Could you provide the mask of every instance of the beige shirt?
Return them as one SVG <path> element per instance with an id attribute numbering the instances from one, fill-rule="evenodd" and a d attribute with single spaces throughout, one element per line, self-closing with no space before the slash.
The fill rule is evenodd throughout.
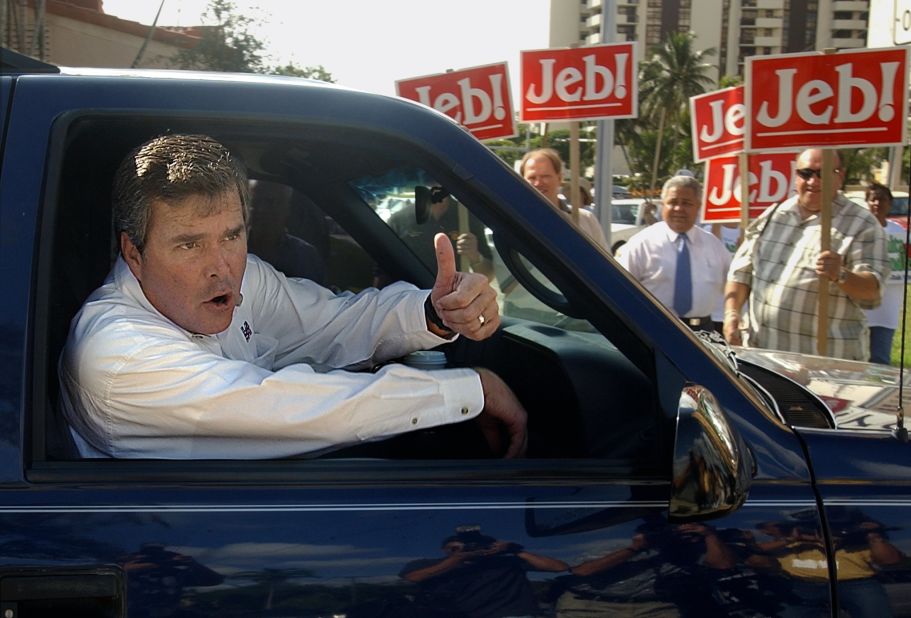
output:
<path id="1" fill-rule="evenodd" d="M 579 215 L 577 228 L 594 243 L 609 253 L 611 253 L 600 223 L 593 213 L 585 209 L 581 208 L 577 210 Z M 567 203 L 561 200 L 560 208 L 558 210 L 564 217 L 571 220 L 571 206 Z"/>

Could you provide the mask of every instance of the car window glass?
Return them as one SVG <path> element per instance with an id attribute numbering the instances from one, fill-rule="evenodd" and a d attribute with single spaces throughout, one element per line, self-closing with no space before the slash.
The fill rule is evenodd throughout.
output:
<path id="1" fill-rule="evenodd" d="M 437 269 L 433 243 L 434 235 L 441 232 L 447 234 L 456 244 L 460 235 L 468 233 L 475 236 L 480 254 L 491 261 L 493 265 L 491 284 L 497 292 L 501 315 L 516 317 L 551 326 L 591 332 L 595 330 L 588 321 L 572 318 L 549 306 L 537 298 L 513 275 L 495 247 L 493 230 L 486 226 L 452 195 L 432 194 L 429 205 L 425 200 L 417 199 L 415 187 L 441 188 L 443 184 L 425 170 L 415 167 L 400 167 L 381 175 L 357 178 L 350 183 L 374 211 L 396 234 L 420 262 L 433 273 Z M 530 276 L 536 287 L 546 290 L 564 300 L 558 287 L 523 256 L 519 255 L 520 263 Z M 380 266 L 378 283 L 388 283 Z M 471 264 L 459 264 L 463 270 L 470 270 Z"/>

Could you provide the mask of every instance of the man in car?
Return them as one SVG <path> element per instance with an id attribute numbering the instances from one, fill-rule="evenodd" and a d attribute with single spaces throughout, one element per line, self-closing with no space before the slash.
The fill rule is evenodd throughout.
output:
<path id="1" fill-rule="evenodd" d="M 662 220 L 642 230 L 632 237 L 619 253 L 618 260 L 627 270 L 692 329 L 698 331 L 710 331 L 714 329 L 711 314 L 722 298 L 726 274 L 731 256 L 717 237 L 695 225 L 701 204 L 701 185 L 692 175 L 678 175 L 669 179 L 662 188 Z"/>
<path id="2" fill-rule="evenodd" d="M 313 454 L 416 430 L 476 419 L 493 452 L 511 457 L 525 452 L 526 412 L 503 380 L 488 370 L 454 369 L 428 373 L 394 363 L 370 372 L 379 363 L 462 336 L 480 340 L 492 335 L 500 321 L 494 293 L 483 275 L 457 272 L 451 243 L 441 234 L 437 239 L 438 274 L 432 291 L 422 291 L 403 283 L 354 295 L 333 293 L 306 279 L 288 279 L 247 251 L 248 189 L 246 174 L 228 150 L 210 137 L 197 135 L 163 135 L 144 144 L 125 157 L 114 179 L 113 205 L 120 255 L 105 283 L 89 297 L 74 320 L 60 366 L 63 407 L 81 455 L 93 457 L 254 459 Z"/>
<path id="3" fill-rule="evenodd" d="M 830 173 L 836 191 L 832 198 L 831 249 L 820 252 L 821 193 L 823 152 L 819 149 L 806 149 L 797 157 L 795 181 L 796 195 L 768 209 L 747 228 L 744 240 L 733 258 L 725 294 L 724 333 L 728 343 L 741 345 L 740 316 L 743 303 L 749 298 L 749 346 L 810 354 L 817 354 L 817 319 L 820 276 L 830 280 L 827 339 L 829 356 L 854 360 L 867 360 L 869 356 L 867 327 L 863 311 L 880 305 L 883 282 L 889 275 L 884 232 L 872 214 L 840 193 L 844 178 L 840 157 L 836 153 L 835 167 Z"/>

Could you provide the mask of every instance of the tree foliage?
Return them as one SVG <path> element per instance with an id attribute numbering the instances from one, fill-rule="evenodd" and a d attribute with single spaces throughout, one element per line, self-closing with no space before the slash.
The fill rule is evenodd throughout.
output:
<path id="1" fill-rule="evenodd" d="M 271 74 L 305 78 L 334 83 L 335 80 L 331 73 L 325 69 L 322 65 L 302 67 L 298 67 L 292 63 L 288 63 L 284 65 L 273 67 L 267 72 Z"/>
<path id="2" fill-rule="evenodd" d="M 694 47 L 695 35 L 691 33 L 672 33 L 662 45 L 653 49 L 651 58 L 640 64 L 639 84 L 640 100 L 640 119 L 650 127 L 657 127 L 657 136 L 651 170 L 650 188 L 654 189 L 660 170 L 662 178 L 672 169 L 692 166 L 689 103 L 689 98 L 704 93 L 715 84 L 710 72 L 713 66 L 705 59 L 716 54 L 715 48 L 699 50 Z M 662 152 L 665 140 L 667 144 Z"/>
<path id="3" fill-rule="evenodd" d="M 262 72 L 264 44 L 248 30 L 253 20 L 249 17 L 237 13 L 236 6 L 232 0 L 210 0 L 203 16 L 204 25 L 200 42 L 193 48 L 180 51 L 174 59 L 180 69 L 208 70 L 230 72 Z"/>
<path id="4" fill-rule="evenodd" d="M 335 81 L 331 73 L 321 65 L 316 66 L 299 67 L 290 62 L 283 65 L 270 66 L 265 63 L 264 54 L 265 44 L 250 31 L 254 22 L 253 18 L 239 13 L 234 0 L 210 0 L 203 15 L 203 28 L 200 42 L 191 49 L 181 50 L 174 58 L 175 66 L 180 69 L 275 74 L 308 78 L 331 82 Z"/>

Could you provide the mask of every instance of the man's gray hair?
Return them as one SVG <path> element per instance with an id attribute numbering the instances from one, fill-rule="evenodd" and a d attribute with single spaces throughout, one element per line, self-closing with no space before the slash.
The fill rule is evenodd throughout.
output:
<path id="1" fill-rule="evenodd" d="M 676 175 L 667 180 L 664 184 L 661 191 L 661 201 L 664 201 L 671 188 L 687 188 L 691 189 L 695 192 L 697 199 L 701 199 L 702 193 L 702 188 L 700 183 L 695 177 L 686 175 Z"/>
<path id="2" fill-rule="evenodd" d="M 172 134 L 157 137 L 132 150 L 121 163 L 115 175 L 112 194 L 114 227 L 118 238 L 123 231 L 141 253 L 144 249 L 153 202 L 161 201 L 171 205 L 195 195 L 217 196 L 233 190 L 237 191 L 241 203 L 244 222 L 249 221 L 249 194 L 246 171 L 237 159 L 233 157 L 226 147 L 208 135 Z M 213 202 L 211 208 L 217 208 L 217 203 Z"/>

